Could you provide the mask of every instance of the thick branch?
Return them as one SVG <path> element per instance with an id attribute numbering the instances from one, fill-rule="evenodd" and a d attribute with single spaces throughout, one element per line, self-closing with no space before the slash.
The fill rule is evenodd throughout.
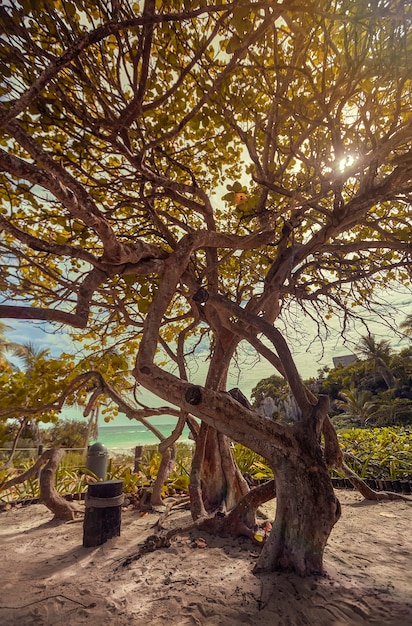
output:
<path id="1" fill-rule="evenodd" d="M 284 450 L 286 446 L 293 445 L 288 425 L 275 422 L 267 418 L 259 416 L 256 412 L 247 409 L 226 393 L 213 391 L 207 388 L 193 385 L 183 381 L 153 364 L 148 365 L 142 361 L 139 354 L 136 367 L 133 373 L 142 385 L 156 394 L 197 417 L 220 432 L 241 443 L 265 457 L 269 458 L 274 446 L 278 445 L 280 450 Z"/>
<path id="2" fill-rule="evenodd" d="M 90 310 L 90 304 L 93 293 L 107 277 L 106 273 L 94 267 L 88 274 L 79 288 L 77 304 L 74 313 L 70 313 L 56 309 L 46 309 L 35 307 L 28 307 L 8 305 L 0 305 L 0 318 L 24 319 L 35 320 L 42 320 L 67 324 L 79 328 L 85 328 L 87 327 Z"/>
<path id="3" fill-rule="evenodd" d="M 33 250 L 44 252 L 58 256 L 65 256 L 85 261 L 94 266 L 98 265 L 99 261 L 91 254 L 86 250 L 65 244 L 58 244 L 51 242 L 47 242 L 19 229 L 10 222 L 2 215 L 0 215 L 0 228 L 5 231 L 13 235 L 17 240 L 26 245 Z"/>
<path id="4" fill-rule="evenodd" d="M 207 302 L 207 306 L 212 305 L 219 309 L 224 308 L 231 316 L 235 316 L 245 323 L 251 326 L 256 331 L 265 335 L 275 347 L 284 370 L 284 374 L 289 384 L 293 394 L 303 414 L 307 414 L 310 411 L 312 403 L 308 399 L 306 389 L 301 379 L 288 346 L 280 331 L 273 326 L 263 318 L 251 313 L 228 299 L 221 296 L 211 296 Z"/>

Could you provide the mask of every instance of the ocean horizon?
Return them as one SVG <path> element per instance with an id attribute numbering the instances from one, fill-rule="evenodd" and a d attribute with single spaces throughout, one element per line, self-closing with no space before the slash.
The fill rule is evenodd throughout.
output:
<path id="1" fill-rule="evenodd" d="M 143 445 L 155 445 L 160 443 L 159 439 L 149 430 L 143 425 L 139 423 L 132 423 L 125 425 L 121 425 L 99 426 L 97 436 L 91 440 L 91 444 L 98 442 L 104 444 L 108 451 L 116 454 L 125 453 L 133 453 L 136 446 Z M 167 422 L 154 424 L 157 429 L 167 438 L 173 431 L 176 421 L 173 423 Z M 179 439 L 180 442 L 188 442 L 190 431 L 186 425 Z"/>

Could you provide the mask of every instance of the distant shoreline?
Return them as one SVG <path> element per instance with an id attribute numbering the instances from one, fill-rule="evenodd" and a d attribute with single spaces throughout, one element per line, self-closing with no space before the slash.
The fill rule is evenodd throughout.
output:
<path id="1" fill-rule="evenodd" d="M 155 445 L 160 443 L 159 439 L 149 430 L 139 423 L 133 424 L 117 426 L 113 425 L 99 427 L 97 437 L 91 440 L 91 443 L 99 442 L 106 446 L 108 450 L 116 454 L 119 454 L 128 452 L 133 453 L 136 446 L 142 446 Z M 156 428 L 167 438 L 173 431 L 175 424 L 169 423 L 157 423 Z M 189 435 L 190 433 L 188 427 L 185 427 L 179 439 L 179 442 L 190 443 Z"/>

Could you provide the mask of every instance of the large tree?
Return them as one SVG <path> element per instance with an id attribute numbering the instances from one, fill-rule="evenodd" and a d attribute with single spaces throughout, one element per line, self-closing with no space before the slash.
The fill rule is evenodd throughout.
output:
<path id="1" fill-rule="evenodd" d="M 329 479 L 328 467 L 342 462 L 325 397 L 316 398 L 304 387 L 287 343 L 288 310 L 298 307 L 321 324 L 340 314 L 343 330 L 359 306 L 372 307 L 378 287 L 409 279 L 412 181 L 410 56 L 411 50 L 410 10 L 401 0 L 292 2 L 165 0 L 130 3 L 126 0 L 62 0 L 53 3 L 10 0 L 0 11 L 3 32 L 0 55 L 3 78 L 0 86 L 1 248 L 1 317 L 43 320 L 80 329 L 90 350 L 104 343 L 136 356 L 134 375 L 139 384 L 200 420 L 190 486 L 192 513 L 195 519 L 213 511 L 228 512 L 248 489 L 230 454 L 230 438 L 243 443 L 270 460 L 276 479 L 277 510 L 273 530 L 261 553 L 257 569 L 290 568 L 302 574 L 321 571 L 323 550 L 340 510 Z M 286 378 L 300 410 L 300 420 L 291 426 L 258 416 L 237 393 L 225 394 L 229 369 L 243 340 Z M 208 371 L 202 385 L 195 385 L 186 361 L 200 350 L 208 350 Z"/>

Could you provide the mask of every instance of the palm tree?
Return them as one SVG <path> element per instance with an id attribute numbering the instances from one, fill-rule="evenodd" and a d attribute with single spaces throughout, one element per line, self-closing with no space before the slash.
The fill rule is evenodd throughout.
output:
<path id="1" fill-rule="evenodd" d="M 369 334 L 369 335 L 362 337 L 357 347 L 357 350 L 370 361 L 373 363 L 375 368 L 382 377 L 388 389 L 395 387 L 395 380 L 390 367 L 390 362 L 392 354 L 390 343 L 386 340 L 377 341 L 373 335 Z"/>
<path id="2" fill-rule="evenodd" d="M 26 342 L 26 343 L 19 345 L 19 352 L 15 355 L 20 358 L 24 367 L 25 374 L 30 376 L 33 372 L 38 364 L 47 357 L 49 356 L 50 350 L 46 349 L 38 348 L 31 342 Z"/>
<path id="3" fill-rule="evenodd" d="M 25 352 L 25 348 L 21 345 L 10 341 L 5 337 L 5 333 L 11 329 L 11 327 L 1 322 L 0 323 L 0 366 L 2 369 L 11 365 L 6 355 L 9 353 L 13 354 L 14 356 L 21 357 Z"/>
<path id="4" fill-rule="evenodd" d="M 367 424 L 369 420 L 375 417 L 377 403 L 370 391 L 362 391 L 352 387 L 351 389 L 342 390 L 339 394 L 340 400 L 335 400 L 335 405 L 340 409 L 344 412 L 338 416 L 340 417 L 358 421 L 363 426 Z"/>
<path id="5" fill-rule="evenodd" d="M 11 352 L 14 356 L 19 357 L 22 367 L 9 367 L 7 375 L 9 380 L 19 381 L 14 389 L 19 393 L 19 387 L 32 397 L 41 398 L 44 385 L 48 383 L 45 369 L 46 359 L 50 351 L 45 349 L 36 349 L 33 343 L 17 344 L 4 340 L 3 346 L 6 352 Z M 18 428 L 15 435 L 8 459 L 0 469 L 4 469 L 11 466 L 14 455 L 20 438 L 29 426 L 36 444 L 41 443 L 40 431 L 37 420 L 16 415 L 11 412 L 7 419 L 15 419 L 18 423 Z M 0 331 L 4 328 L 4 324 L 1 324 Z M 8 359 L 3 360 L 8 365 Z M 0 347 L 1 345 L 1 334 L 0 336 Z M 21 396 L 24 398 L 23 392 Z"/>
<path id="6" fill-rule="evenodd" d="M 412 340 L 412 314 L 408 314 L 404 321 L 400 323 L 400 328 L 404 330 L 406 335 L 410 336 Z"/>

